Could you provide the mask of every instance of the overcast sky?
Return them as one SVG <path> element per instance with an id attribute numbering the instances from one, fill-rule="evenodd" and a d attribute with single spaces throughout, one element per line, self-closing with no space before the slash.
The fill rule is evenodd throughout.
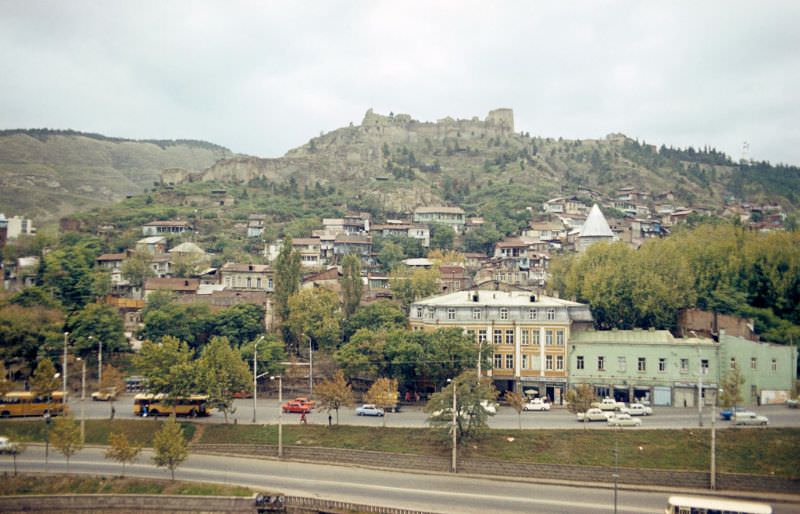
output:
<path id="1" fill-rule="evenodd" d="M 0 128 L 67 128 L 119 137 L 208 140 L 238 152 L 273 158 L 319 134 L 361 120 L 368 107 L 381 114 L 406 113 L 419 120 L 483 117 L 494 107 L 514 108 L 516 129 L 547 137 L 597 138 L 616 131 L 652 143 L 680 146 L 713 146 L 739 159 L 744 141 L 749 142 L 751 159 L 800 164 L 800 1 L 517 1 L 442 1 L 286 2 L 68 1 L 0 0 Z"/>

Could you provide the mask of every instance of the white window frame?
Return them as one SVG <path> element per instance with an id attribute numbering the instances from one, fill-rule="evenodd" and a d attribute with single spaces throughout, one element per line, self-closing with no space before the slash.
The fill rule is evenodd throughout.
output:
<path id="1" fill-rule="evenodd" d="M 583 370 L 585 365 L 584 356 L 580 355 L 576 356 L 576 369 L 579 370 Z"/>

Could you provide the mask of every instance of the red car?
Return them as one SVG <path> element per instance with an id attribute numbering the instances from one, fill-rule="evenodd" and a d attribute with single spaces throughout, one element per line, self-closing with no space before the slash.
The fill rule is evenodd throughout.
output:
<path id="1" fill-rule="evenodd" d="M 292 400 L 287 402 L 282 405 L 282 409 L 284 413 L 310 413 L 313 407 L 313 404 L 306 402 L 296 400 Z"/>

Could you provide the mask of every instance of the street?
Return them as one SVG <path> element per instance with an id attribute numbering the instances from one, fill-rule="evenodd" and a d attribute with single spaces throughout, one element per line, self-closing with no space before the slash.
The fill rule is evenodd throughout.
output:
<path id="1" fill-rule="evenodd" d="M 176 472 L 176 479 L 244 485 L 262 491 L 339 500 L 351 502 L 445 513 L 565 513 L 614 512 L 613 488 L 583 487 L 462 477 L 445 474 L 422 474 L 359 468 L 223 456 L 193 455 Z M 663 511 L 669 493 L 619 490 L 618 512 L 647 513 Z M 70 469 L 72 473 L 119 474 L 121 465 L 103 458 L 103 449 L 86 448 L 70 460 Z M 151 465 L 151 452 L 145 450 L 136 464 L 127 467 L 127 475 L 168 479 L 169 471 Z M 18 460 L 19 471 L 44 471 L 43 447 L 31 446 Z M 48 467 L 50 472 L 65 472 L 65 460 L 52 451 Z M 798 505 L 775 504 L 775 513 L 800 512 Z M 3 457 L 0 461 L 1 472 L 11 472 L 11 458 Z"/>
<path id="2" fill-rule="evenodd" d="M 665 407 L 654 407 L 654 415 L 643 417 L 641 429 L 670 429 L 693 428 L 698 426 L 698 413 L 696 409 Z M 522 429 L 566 429 L 583 427 L 566 408 L 554 408 L 547 412 L 522 412 L 521 417 Z M 800 427 L 800 409 L 789 409 L 782 405 L 760 406 L 752 410 L 769 418 L 769 427 Z M 427 416 L 422 410 L 422 404 L 416 405 L 403 405 L 400 413 L 387 413 L 385 425 L 396 427 L 425 427 Z M 257 423 L 278 423 L 279 406 L 276 399 L 258 398 L 256 418 Z M 496 414 L 488 419 L 491 428 L 517 429 L 518 425 L 518 414 L 510 407 L 500 406 Z M 339 423 L 350 425 L 379 426 L 384 422 L 381 417 L 355 416 L 355 407 L 347 407 L 339 410 Z M 253 398 L 235 400 L 235 412 L 229 415 L 229 422 L 251 423 L 253 415 Z M 109 402 L 94 402 L 87 398 L 84 404 L 86 418 L 108 418 L 110 413 Z M 133 394 L 124 394 L 115 403 L 116 417 L 133 418 Z M 316 408 L 307 418 L 309 423 L 323 424 L 328 422 L 328 412 Z M 209 417 L 196 419 L 201 422 L 224 423 L 224 415 L 214 410 Z M 72 397 L 69 404 L 73 416 L 80 417 L 80 400 Z M 300 423 L 300 414 L 284 414 L 283 422 L 287 424 Z M 706 407 L 703 411 L 704 427 L 710 427 L 711 409 Z M 589 422 L 586 426 L 591 429 L 607 429 L 604 422 Z M 726 429 L 731 423 L 717 418 L 716 425 L 718 429 Z M 334 424 L 336 419 L 336 413 L 332 412 Z"/>

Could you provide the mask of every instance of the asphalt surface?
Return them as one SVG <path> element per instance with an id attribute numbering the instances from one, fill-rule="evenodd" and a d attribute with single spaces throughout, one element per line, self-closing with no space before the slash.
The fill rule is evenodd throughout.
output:
<path id="1" fill-rule="evenodd" d="M 264 492 L 313 497 L 442 513 L 581 513 L 614 512 L 614 488 L 588 487 L 524 481 L 498 480 L 442 474 L 413 473 L 249 458 L 192 454 L 176 473 L 176 479 L 244 485 Z M 618 512 L 633 513 L 649 513 L 662 512 L 670 493 L 619 489 L 617 499 Z M 113 475 L 120 473 L 120 465 L 104 459 L 101 448 L 86 448 L 70 460 L 70 472 Z M 43 446 L 31 446 L 18 460 L 19 471 L 37 471 L 66 472 L 66 460 L 50 452 L 49 464 L 45 467 Z M 129 476 L 169 478 L 169 471 L 152 465 L 150 452 L 145 451 L 126 471 Z M 800 504 L 773 503 L 776 514 L 800 512 Z M 11 459 L 3 456 L 0 460 L 0 472 L 11 472 Z"/>
<path id="2" fill-rule="evenodd" d="M 507 428 L 542 429 L 584 428 L 566 408 L 556 408 L 542 412 L 523 412 L 520 417 L 511 407 L 499 406 L 496 415 L 490 417 L 489 424 L 491 428 Z M 655 407 L 653 416 L 642 417 L 642 426 L 638 428 L 625 427 L 626 430 L 695 428 L 699 425 L 699 416 L 696 408 Z M 751 409 L 757 413 L 768 417 L 770 427 L 800 427 L 800 409 L 789 409 L 782 405 L 771 405 Z M 412 405 L 402 405 L 400 413 L 388 413 L 385 418 L 386 425 L 396 427 L 427 427 L 427 416 L 422 410 L 422 404 Z M 256 418 L 257 423 L 278 423 L 279 405 L 276 399 L 260 397 L 257 401 Z M 385 420 L 377 417 L 357 416 L 353 407 L 340 409 L 338 415 L 340 424 L 369 426 L 381 426 Z M 253 398 L 235 400 L 235 412 L 229 415 L 229 422 L 251 423 L 253 418 Z M 87 398 L 84 402 L 84 411 L 87 419 L 106 418 L 111 414 L 109 402 L 94 402 Z M 119 397 L 115 403 L 116 417 L 133 418 L 133 395 L 127 394 Z M 328 412 L 316 409 L 306 417 L 308 422 L 322 424 L 328 422 Z M 224 423 L 224 415 L 214 410 L 211 415 L 197 420 L 209 423 Z M 81 402 L 73 397 L 69 403 L 72 414 L 80 418 Z M 283 424 L 300 423 L 300 414 L 283 414 Z M 711 420 L 711 408 L 703 408 L 703 424 L 709 428 Z M 587 427 L 591 429 L 609 429 L 604 422 L 588 422 Z M 717 429 L 726 429 L 731 426 L 730 422 L 716 418 Z M 334 422 L 337 413 L 331 412 Z"/>

